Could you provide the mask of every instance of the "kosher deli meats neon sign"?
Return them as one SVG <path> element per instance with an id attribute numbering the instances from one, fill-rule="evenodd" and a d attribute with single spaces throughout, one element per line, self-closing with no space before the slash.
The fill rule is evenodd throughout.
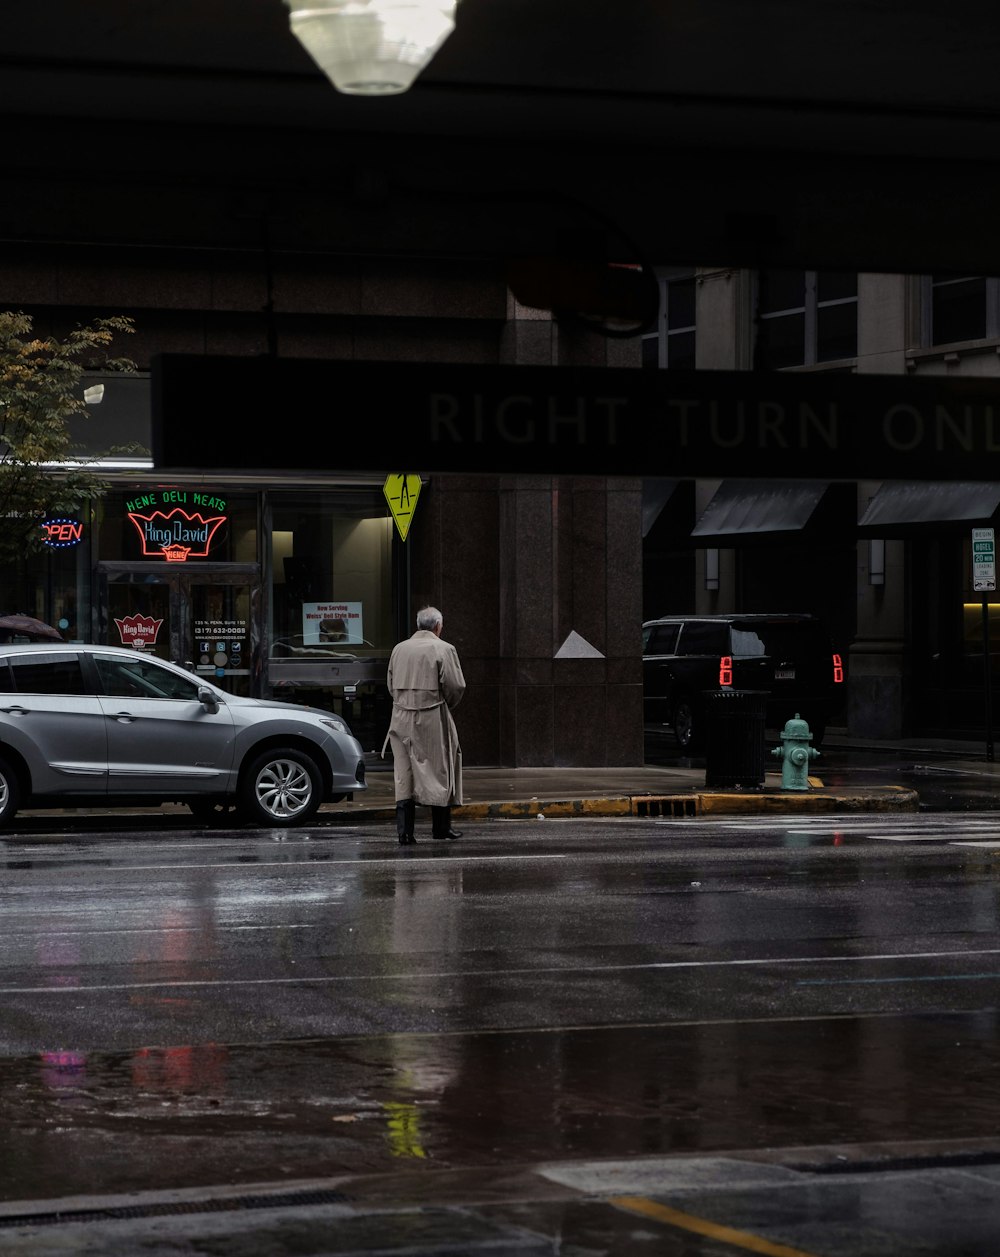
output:
<path id="1" fill-rule="evenodd" d="M 225 511 L 226 501 L 206 494 L 171 490 L 160 494 L 147 494 L 126 503 L 126 514 L 140 536 L 143 558 L 162 557 L 166 562 L 183 563 L 189 559 L 207 557 L 217 531 L 227 520 L 226 514 L 211 514 L 212 509 Z M 187 503 L 190 496 L 192 510 L 178 503 Z"/>

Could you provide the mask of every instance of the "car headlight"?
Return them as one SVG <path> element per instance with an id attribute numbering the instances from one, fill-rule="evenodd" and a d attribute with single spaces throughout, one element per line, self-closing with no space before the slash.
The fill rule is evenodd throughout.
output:
<path id="1" fill-rule="evenodd" d="M 319 723 L 326 725 L 333 729 L 339 733 L 349 734 L 350 730 L 347 724 L 340 718 L 331 715 L 319 718 Z"/>

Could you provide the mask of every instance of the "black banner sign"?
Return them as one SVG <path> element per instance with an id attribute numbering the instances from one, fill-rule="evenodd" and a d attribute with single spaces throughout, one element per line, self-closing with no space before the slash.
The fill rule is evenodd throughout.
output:
<path id="1" fill-rule="evenodd" d="M 860 479 L 1000 479 L 1000 380 L 788 372 L 781 373 L 376 363 L 165 355 L 153 363 L 153 436 L 157 468 L 240 469 L 576 474 L 637 476 Z"/>

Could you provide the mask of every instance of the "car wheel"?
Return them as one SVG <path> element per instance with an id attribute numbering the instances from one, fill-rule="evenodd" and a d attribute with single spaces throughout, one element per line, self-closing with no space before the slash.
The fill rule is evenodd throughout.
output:
<path id="1" fill-rule="evenodd" d="M 689 699 L 682 698 L 675 705 L 673 717 L 673 727 L 676 739 L 681 748 L 689 751 L 697 746 L 697 730 L 692 703 Z"/>
<path id="2" fill-rule="evenodd" d="M 8 762 L 0 756 L 0 829 L 5 828 L 11 823 L 18 809 L 20 802 L 20 785 L 16 774 Z"/>
<path id="3" fill-rule="evenodd" d="M 309 755 L 299 750 L 279 747 L 260 754 L 247 764 L 241 775 L 238 793 L 238 806 L 243 815 L 254 824 L 270 826 L 289 826 L 306 822 L 314 816 L 322 801 L 322 784 L 319 771 Z"/>
<path id="4" fill-rule="evenodd" d="M 229 802 L 220 802 L 210 799 L 201 799 L 197 800 L 189 800 L 187 805 L 195 818 L 200 822 L 207 825 L 217 824 L 233 819 L 237 814 L 237 807 L 235 803 Z"/>

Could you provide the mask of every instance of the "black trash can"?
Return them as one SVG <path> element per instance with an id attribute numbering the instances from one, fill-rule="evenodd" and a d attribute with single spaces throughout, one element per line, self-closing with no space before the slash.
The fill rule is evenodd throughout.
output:
<path id="1" fill-rule="evenodd" d="M 703 693 L 706 741 L 706 788 L 742 790 L 754 790 L 763 788 L 765 776 L 765 735 L 767 692 L 759 691 L 722 689 Z"/>

